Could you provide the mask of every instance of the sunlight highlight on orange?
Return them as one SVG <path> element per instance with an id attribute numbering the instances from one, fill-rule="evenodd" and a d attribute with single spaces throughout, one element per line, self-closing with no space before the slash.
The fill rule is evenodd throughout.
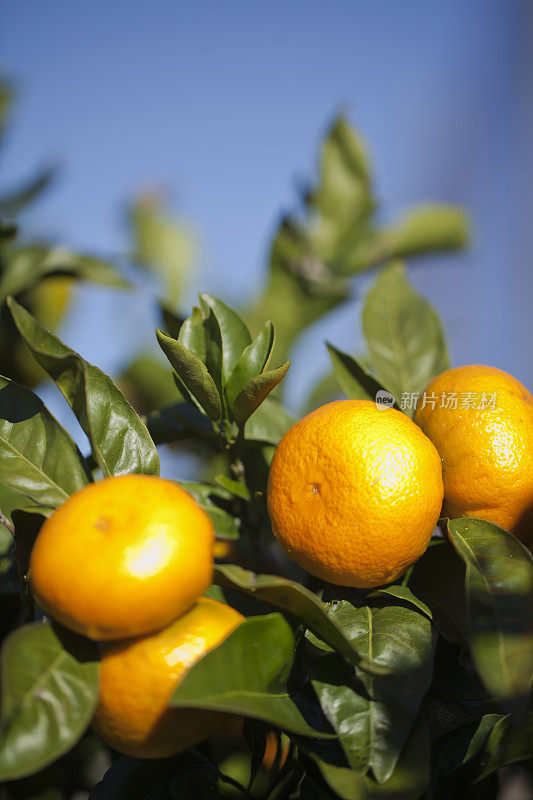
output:
<path id="1" fill-rule="evenodd" d="M 144 578 L 152 576 L 156 574 L 169 563 L 176 547 L 176 543 L 173 537 L 166 533 L 161 532 L 152 536 L 147 540 L 139 545 L 128 547 L 125 552 L 125 563 L 126 569 L 131 576 L 139 578 Z"/>

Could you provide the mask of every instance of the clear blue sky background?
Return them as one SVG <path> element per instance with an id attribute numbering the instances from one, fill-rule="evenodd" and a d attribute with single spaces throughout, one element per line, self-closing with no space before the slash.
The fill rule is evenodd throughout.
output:
<path id="1" fill-rule="evenodd" d="M 412 268 L 414 283 L 435 304 L 446 322 L 455 363 L 481 362 L 504 367 L 533 387 L 531 299 L 533 286 L 532 255 L 532 5 L 525 0 L 446 0 L 366 0 L 175 1 L 96 0 L 86 3 L 61 0 L 11 0 L 0 9 L 0 48 L 3 70 L 18 82 L 21 92 L 2 164 L 1 186 L 10 186 L 40 164 L 60 162 L 61 178 L 26 220 L 33 231 L 51 233 L 67 245 L 117 257 L 129 248 L 123 217 L 124 203 L 142 188 L 168 186 L 172 207 L 195 226 L 202 240 L 202 273 L 190 290 L 206 289 L 231 301 L 241 301 L 257 292 L 262 280 L 268 243 L 280 212 L 294 205 L 298 181 L 313 175 L 319 141 L 336 111 L 343 108 L 369 144 L 384 219 L 421 200 L 440 200 L 463 205 L 471 215 L 475 241 L 468 255 L 430 259 Z M 151 333 L 153 323 L 142 299 L 84 288 L 63 334 L 69 343 L 107 370 L 116 371 Z M 359 343 L 358 322 L 353 304 L 322 323 L 297 349 L 291 380 L 295 399 L 327 363 L 326 354 L 315 346 L 326 337 L 354 352 Z"/>

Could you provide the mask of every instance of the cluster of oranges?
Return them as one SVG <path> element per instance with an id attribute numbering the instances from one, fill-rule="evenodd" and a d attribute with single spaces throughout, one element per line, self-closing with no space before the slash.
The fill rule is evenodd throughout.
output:
<path id="1" fill-rule="evenodd" d="M 413 421 L 393 408 L 382 409 L 369 400 L 336 401 L 323 406 L 297 422 L 280 442 L 271 464 L 268 488 L 268 505 L 274 533 L 289 556 L 314 575 L 341 586 L 376 587 L 398 578 L 425 550 L 441 513 L 450 517 L 478 517 L 508 529 L 529 546 L 533 543 L 533 395 L 512 376 L 496 368 L 476 365 L 446 370 L 431 381 L 421 396 Z M 465 394 L 495 397 L 495 402 L 482 407 L 425 402 L 427 397 L 455 397 Z"/>
<path id="2" fill-rule="evenodd" d="M 32 589 L 39 604 L 59 623 L 100 643 L 100 696 L 92 725 L 109 745 L 128 755 L 151 758 L 165 757 L 195 744 L 214 732 L 224 719 L 224 715 L 193 709 L 168 708 L 168 702 L 176 686 L 195 662 L 229 635 L 243 617 L 228 605 L 201 596 L 212 580 L 214 532 L 211 520 L 190 495 L 173 482 L 153 477 L 129 475 L 94 482 L 71 496 L 43 525 L 32 551 L 30 571 Z"/>
<path id="3" fill-rule="evenodd" d="M 533 539 L 533 397 L 515 378 L 499 370 L 480 365 L 448 370 L 431 381 L 425 392 L 435 396 L 472 392 L 496 395 L 496 402 L 486 407 L 454 407 L 447 404 L 419 404 L 413 421 L 394 408 L 381 409 L 371 401 L 351 400 L 328 403 L 300 420 L 281 438 L 270 468 L 267 499 L 274 534 L 289 556 L 312 574 L 337 585 L 371 588 L 394 581 L 423 554 L 440 515 L 481 517 L 513 532 L 530 545 Z M 189 668 L 206 652 L 218 645 L 243 619 L 231 607 L 201 596 L 212 580 L 214 533 L 210 518 L 182 488 L 163 479 L 131 475 L 98 481 L 75 494 L 44 523 L 31 555 L 32 590 L 42 607 L 64 625 L 101 643 L 101 688 L 94 726 L 106 741 L 125 754 L 150 758 L 166 756 L 190 746 L 210 735 L 225 717 L 213 713 L 167 707 L 170 696 Z"/>

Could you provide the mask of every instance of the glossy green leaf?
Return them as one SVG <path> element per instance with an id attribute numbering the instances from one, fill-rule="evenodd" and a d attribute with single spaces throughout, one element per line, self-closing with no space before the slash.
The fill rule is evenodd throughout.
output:
<path id="1" fill-rule="evenodd" d="M 326 674 L 312 681 L 324 713 L 337 732 L 349 760 L 358 763 L 360 750 L 367 754 L 366 763 L 371 767 L 378 782 L 383 784 L 390 778 L 419 711 L 422 700 L 430 684 L 433 667 L 434 640 L 429 619 L 413 609 L 401 605 L 369 606 L 358 608 L 347 601 L 339 601 L 332 606 L 329 613 L 344 630 L 360 654 L 370 666 L 385 668 L 387 674 L 379 675 L 356 668 L 357 674 L 368 694 L 368 700 L 348 687 L 331 685 Z"/>
<path id="2" fill-rule="evenodd" d="M 18 295 L 32 287 L 40 280 L 48 276 L 62 274 L 118 288 L 126 288 L 130 285 L 121 277 L 116 268 L 110 263 L 94 257 L 75 254 L 61 248 L 50 248 L 35 245 L 15 249 L 10 251 L 7 260 L 7 266 L 0 279 L 0 303 L 4 303 L 8 295 Z"/>
<path id="3" fill-rule="evenodd" d="M 408 586 L 400 585 L 392 585 L 373 591 L 368 598 L 384 598 L 391 597 L 409 604 L 423 613 L 431 620 L 433 616 L 431 609 L 410 590 Z"/>
<path id="4" fill-rule="evenodd" d="M 8 303 L 16 326 L 38 364 L 45 369 L 58 386 L 71 407 L 90 442 L 95 459 L 105 476 L 135 472 L 155 475 L 159 474 L 159 460 L 156 448 L 145 426 L 110 378 L 65 345 L 55 336 L 48 331 L 19 304 L 10 297 Z"/>
<path id="5" fill-rule="evenodd" d="M 268 396 L 263 403 L 259 406 L 255 412 L 247 421 L 245 427 L 245 438 L 249 441 L 261 442 L 267 444 L 277 445 L 282 437 L 292 425 L 296 422 L 296 418 L 289 413 L 278 401 Z"/>
<path id="6" fill-rule="evenodd" d="M 217 565 L 214 580 L 219 586 L 238 590 L 278 607 L 300 619 L 315 634 L 334 648 L 353 664 L 360 664 L 362 656 L 352 638 L 346 634 L 344 628 L 329 614 L 327 605 L 308 589 L 298 583 L 285 578 L 271 575 L 259 575 L 234 565 Z"/>
<path id="7" fill-rule="evenodd" d="M 432 377 L 448 368 L 449 364 L 447 349 L 440 320 L 431 305 L 414 290 L 408 281 L 404 265 L 395 262 L 382 270 L 375 285 L 368 294 L 362 313 L 363 330 L 368 346 L 372 365 L 381 381 L 388 387 L 399 404 L 404 393 L 410 394 L 422 392 Z"/>
<path id="8" fill-rule="evenodd" d="M 239 393 L 234 402 L 232 408 L 233 415 L 237 424 L 242 427 L 264 401 L 270 393 L 280 382 L 285 377 L 291 362 L 287 362 L 275 370 L 266 371 L 249 381 Z"/>
<path id="9" fill-rule="evenodd" d="M 83 487 L 88 481 L 80 453 L 71 437 L 50 413 L 39 398 L 32 392 L 5 378 L 0 377 L 0 476 L 4 484 L 28 497 L 36 503 L 57 507 L 65 501 L 71 493 Z"/>
<path id="10" fill-rule="evenodd" d="M 205 363 L 208 371 L 213 379 L 223 404 L 225 403 L 224 388 L 224 384 L 225 378 L 223 370 L 223 350 L 222 333 L 219 322 L 212 308 L 200 297 L 200 301 L 203 317 L 203 323 L 205 339 Z"/>
<path id="11" fill-rule="evenodd" d="M 289 693 L 287 682 L 292 665 L 294 648 L 294 636 L 290 627 L 281 614 L 275 613 L 270 615 L 249 618 L 242 623 L 215 649 L 206 655 L 191 668 L 177 687 L 171 699 L 170 705 L 199 708 L 241 714 L 262 720 L 284 730 L 305 736 L 328 736 L 308 724 L 299 708 L 293 693 Z"/>
<path id="12" fill-rule="evenodd" d="M 531 686 L 533 673 L 533 559 L 529 551 L 515 537 L 492 523 L 472 518 L 449 520 L 448 535 L 455 549 L 464 562 L 466 569 L 465 580 L 470 648 L 475 665 L 488 690 L 498 697 L 504 708 L 521 717 L 525 710 L 525 702 Z"/>
<path id="13" fill-rule="evenodd" d="M 203 410 L 213 421 L 217 421 L 221 418 L 222 410 L 220 396 L 216 385 L 203 362 L 178 341 L 158 330 L 156 334 L 159 344 L 181 381 Z"/>
<path id="14" fill-rule="evenodd" d="M 205 364 L 206 362 L 206 338 L 201 311 L 198 307 L 193 307 L 191 315 L 184 321 L 180 328 L 178 338 L 179 343 L 185 347 L 196 357 Z"/>
<path id="15" fill-rule="evenodd" d="M 224 379 L 229 376 L 242 354 L 245 348 L 251 344 L 251 338 L 248 328 L 243 320 L 235 312 L 222 302 L 205 293 L 200 296 L 200 301 L 205 314 L 211 309 L 217 320 L 220 328 L 222 345 L 222 370 Z"/>
<path id="16" fill-rule="evenodd" d="M 232 494 L 223 487 L 198 482 L 180 481 L 180 486 L 191 494 L 199 505 L 203 508 L 210 517 L 215 529 L 217 538 L 227 540 L 234 540 L 240 537 L 240 519 L 234 516 L 222 507 L 221 504 L 229 505 L 233 499 Z"/>
<path id="17" fill-rule="evenodd" d="M 357 771 L 330 764 L 316 757 L 314 759 L 325 781 L 338 797 L 344 800 L 420 800 L 429 784 L 430 772 L 430 744 L 426 726 L 419 720 L 408 740 L 394 771 L 385 783 L 378 783 L 369 776 L 361 776 Z"/>
<path id="18" fill-rule="evenodd" d="M 92 717 L 98 693 L 98 665 L 91 653 L 75 655 L 76 649 L 65 649 L 64 643 L 80 643 L 79 638 L 66 634 L 63 643 L 50 623 L 34 623 L 17 629 L 3 644 L 1 657 L 2 708 L 0 720 L 0 779 L 7 780 L 22 777 L 38 771 L 71 748 L 83 734 Z"/>
<path id="19" fill-rule="evenodd" d="M 341 351 L 329 344 L 327 344 L 328 351 L 332 361 L 336 378 L 339 386 L 348 399 L 359 399 L 375 401 L 377 393 L 381 391 L 387 391 L 382 384 L 367 371 L 357 360 Z M 395 407 L 398 407 L 395 402 Z"/>
<path id="20" fill-rule="evenodd" d="M 268 321 L 254 341 L 245 348 L 227 380 L 225 389 L 228 403 L 231 408 L 237 396 L 250 380 L 263 372 L 269 359 L 274 343 L 274 331 L 272 323 Z"/>
<path id="21" fill-rule="evenodd" d="M 425 603 L 431 609 L 432 617 L 440 633 L 450 641 L 466 644 L 468 640 L 468 632 L 464 584 L 465 576 L 464 564 L 447 540 L 434 541 L 414 566 L 409 577 L 409 587 L 415 596 Z"/>

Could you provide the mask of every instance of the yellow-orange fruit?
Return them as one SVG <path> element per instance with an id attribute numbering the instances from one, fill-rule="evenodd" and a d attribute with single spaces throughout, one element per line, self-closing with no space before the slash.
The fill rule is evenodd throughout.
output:
<path id="1" fill-rule="evenodd" d="M 228 715 L 205 710 L 169 707 L 169 701 L 175 689 L 194 663 L 224 640 L 243 619 L 242 615 L 229 606 L 214 600 L 201 597 L 193 608 L 161 631 L 131 640 L 103 644 L 100 665 L 100 695 L 92 725 L 108 744 L 124 754 L 141 758 L 163 758 L 193 746 L 212 734 L 222 724 L 228 720 Z"/>
<path id="2" fill-rule="evenodd" d="M 297 422 L 280 441 L 271 463 L 268 486 L 268 507 L 274 533 L 289 556 L 312 574 L 335 584 L 356 587 L 373 587 L 385 584 L 395 579 L 424 552 L 438 519 L 443 497 L 443 489 L 440 458 L 433 444 L 407 416 L 394 409 L 379 410 L 373 401 L 347 400 L 326 404 Z"/>
<path id="3" fill-rule="evenodd" d="M 191 607 L 211 582 L 213 567 L 214 529 L 209 517 L 188 493 L 171 481 L 134 474 L 110 478 L 90 484 L 76 492 L 45 521 L 32 550 L 30 566 L 31 586 L 38 602 L 51 616 L 72 630 L 97 640 L 119 639 L 144 634 L 163 627 Z"/>
<path id="4" fill-rule="evenodd" d="M 450 517 L 476 517 L 490 521 L 514 533 L 531 547 L 533 543 L 533 396 L 517 379 L 502 370 L 482 365 L 469 365 L 445 371 L 431 381 L 419 400 L 414 420 L 434 443 L 443 459 L 444 501 L 443 513 Z"/>

